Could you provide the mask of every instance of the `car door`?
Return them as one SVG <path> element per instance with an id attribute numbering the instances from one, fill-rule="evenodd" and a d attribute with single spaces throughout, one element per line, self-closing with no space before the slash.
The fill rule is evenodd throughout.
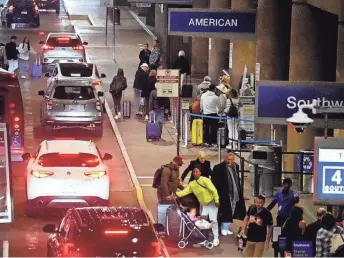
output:
<path id="1" fill-rule="evenodd" d="M 52 83 L 51 83 L 45 91 L 45 93 L 41 102 L 41 119 L 43 119 L 44 118 L 47 111 L 47 104 L 51 96 L 53 89 L 55 85 L 55 81 Z"/>
<path id="2" fill-rule="evenodd" d="M 68 232 L 70 227 L 70 223 L 72 218 L 70 213 L 67 213 L 61 222 L 57 233 L 51 235 L 50 244 L 51 250 L 50 248 L 51 254 L 51 255 L 55 257 L 59 257 L 63 256 L 64 240 L 67 235 Z"/>

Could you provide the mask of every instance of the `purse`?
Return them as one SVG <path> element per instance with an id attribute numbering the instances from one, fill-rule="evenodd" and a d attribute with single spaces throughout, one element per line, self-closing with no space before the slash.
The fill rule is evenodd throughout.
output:
<path id="1" fill-rule="evenodd" d="M 333 234 L 332 239 L 332 245 L 330 251 L 330 253 L 334 254 L 339 247 L 344 244 L 344 235 L 342 234 Z"/>

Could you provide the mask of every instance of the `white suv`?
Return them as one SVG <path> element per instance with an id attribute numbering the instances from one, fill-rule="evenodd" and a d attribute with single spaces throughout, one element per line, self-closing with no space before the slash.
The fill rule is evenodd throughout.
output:
<path id="1" fill-rule="evenodd" d="M 109 202 L 110 181 L 108 168 L 103 161 L 112 159 L 112 155 L 106 153 L 102 157 L 95 143 L 91 141 L 73 140 L 45 140 L 40 145 L 35 155 L 28 153 L 22 155 L 23 160 L 29 160 L 27 168 L 26 188 L 27 194 L 27 216 L 33 217 L 41 214 L 48 209 L 65 209 L 73 207 L 104 206 L 108 206 Z"/>

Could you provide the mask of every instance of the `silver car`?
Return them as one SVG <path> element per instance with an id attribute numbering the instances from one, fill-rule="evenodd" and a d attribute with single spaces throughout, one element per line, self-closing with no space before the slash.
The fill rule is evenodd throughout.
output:
<path id="1" fill-rule="evenodd" d="M 74 81 L 66 80 L 55 80 L 54 83 L 50 84 L 46 91 L 41 90 L 37 94 L 43 97 L 41 104 L 41 112 L 40 116 L 41 124 L 44 133 L 48 134 L 53 131 L 72 128 L 81 128 L 90 131 L 97 137 L 101 137 L 103 132 L 102 113 L 102 104 L 100 98 L 104 95 L 102 91 L 97 91 L 92 84 L 92 80 L 86 79 L 75 79 Z"/>
<path id="2" fill-rule="evenodd" d="M 88 42 L 82 42 L 78 34 L 74 33 L 49 33 L 47 37 L 46 41 L 41 41 L 38 43 L 43 44 L 42 51 L 42 64 L 45 71 L 49 71 L 54 68 L 56 64 L 60 62 L 60 60 L 64 60 L 64 62 L 85 62 L 86 58 L 85 45 L 88 45 Z"/>

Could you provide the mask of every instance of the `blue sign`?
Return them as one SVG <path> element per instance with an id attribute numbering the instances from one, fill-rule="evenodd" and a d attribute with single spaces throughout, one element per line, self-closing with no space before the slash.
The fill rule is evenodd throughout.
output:
<path id="1" fill-rule="evenodd" d="M 22 140 L 21 136 L 13 136 L 12 139 L 12 146 L 16 147 L 21 146 L 22 146 Z"/>
<path id="2" fill-rule="evenodd" d="M 178 35 L 208 37 L 234 38 L 237 39 L 254 39 L 256 31 L 256 11 L 245 11 L 221 10 L 199 9 L 194 8 L 188 9 L 182 8 L 184 9 L 169 9 L 169 35 Z"/>
<path id="3" fill-rule="evenodd" d="M 312 242 L 308 241 L 293 241 L 292 246 L 292 257 L 314 257 L 313 252 L 313 246 Z"/>
<path id="4" fill-rule="evenodd" d="M 260 81 L 257 87 L 256 98 L 257 96 L 256 107 L 256 122 L 260 123 L 277 124 L 286 124 L 286 118 L 291 117 L 294 113 L 298 111 L 298 107 L 303 104 L 311 104 L 314 98 L 317 102 L 317 105 L 322 106 L 344 106 L 344 84 L 340 83 L 324 82 L 292 82 L 270 81 Z M 305 109 L 303 111 L 313 118 L 323 120 L 324 115 L 320 114 L 315 115 L 311 114 L 311 110 Z M 329 114 L 329 119 L 344 119 L 344 114 Z"/>

